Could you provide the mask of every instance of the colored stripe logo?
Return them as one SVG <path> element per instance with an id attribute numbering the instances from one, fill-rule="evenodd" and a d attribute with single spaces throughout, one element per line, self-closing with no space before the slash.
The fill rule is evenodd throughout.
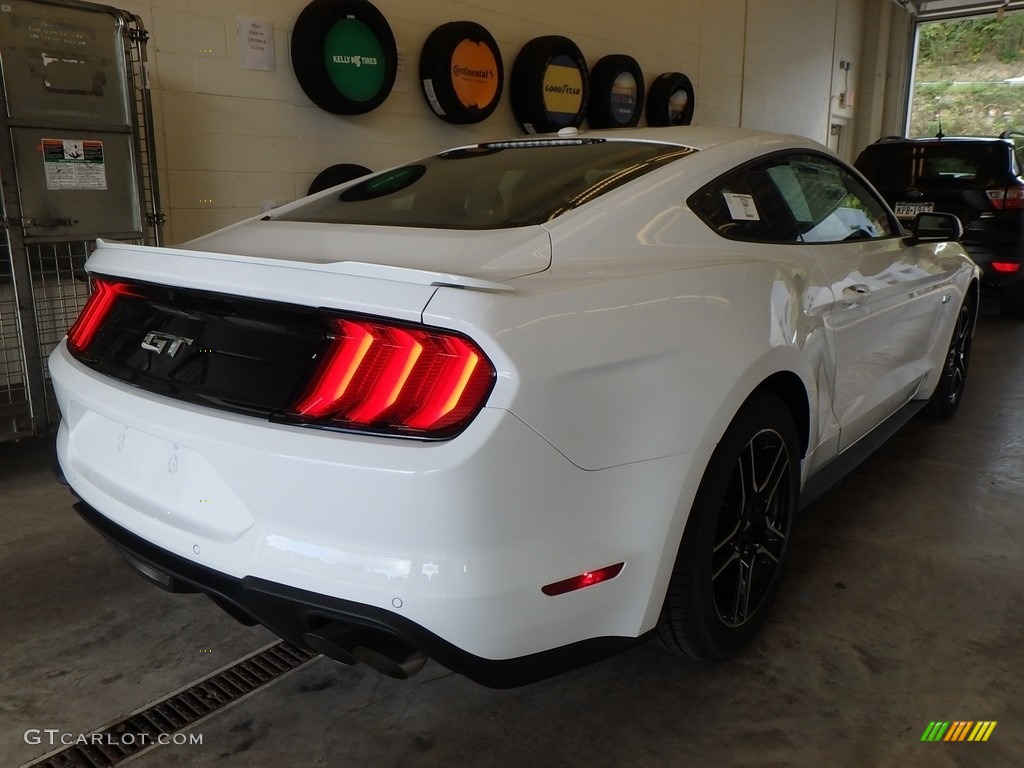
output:
<path id="1" fill-rule="evenodd" d="M 921 742 L 962 742 L 966 741 L 973 742 L 988 741 L 998 721 L 931 721 L 920 738 Z"/>

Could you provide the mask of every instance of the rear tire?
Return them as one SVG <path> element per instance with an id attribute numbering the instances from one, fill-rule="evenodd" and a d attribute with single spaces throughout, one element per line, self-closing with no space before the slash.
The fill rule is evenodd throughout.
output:
<path id="1" fill-rule="evenodd" d="M 721 660 L 736 654 L 752 640 L 766 619 L 779 588 L 790 541 L 799 495 L 799 442 L 791 413 L 779 398 L 770 392 L 757 392 L 743 405 L 712 455 L 691 510 L 658 625 L 659 636 L 669 649 L 703 661 Z"/>

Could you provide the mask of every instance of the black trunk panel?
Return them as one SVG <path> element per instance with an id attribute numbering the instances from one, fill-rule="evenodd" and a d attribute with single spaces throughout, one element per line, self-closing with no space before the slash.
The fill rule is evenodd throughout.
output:
<path id="1" fill-rule="evenodd" d="M 85 352 L 73 352 L 81 362 L 106 375 L 161 395 L 249 414 L 268 416 L 284 408 L 295 396 L 325 340 L 325 327 L 316 309 L 203 292 L 133 283 L 129 294 L 120 296 Z"/>

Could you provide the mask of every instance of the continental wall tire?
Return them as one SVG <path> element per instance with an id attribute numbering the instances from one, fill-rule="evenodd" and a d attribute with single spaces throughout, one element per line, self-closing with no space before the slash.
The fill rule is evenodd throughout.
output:
<path id="1" fill-rule="evenodd" d="M 341 163 L 329 166 L 320 172 L 311 183 L 306 194 L 311 195 L 315 193 L 372 173 L 370 169 L 358 164 Z"/>
<path id="2" fill-rule="evenodd" d="M 927 410 L 929 416 L 940 419 L 949 418 L 957 410 L 962 399 L 968 372 L 977 312 L 977 293 L 972 285 L 959 310 L 946 356 L 940 380 L 928 403 Z"/>
<path id="3" fill-rule="evenodd" d="M 643 113 L 645 91 L 643 73 L 637 61 L 629 55 L 614 54 L 601 58 L 590 71 L 590 92 L 587 99 L 587 121 L 591 128 L 624 128 L 637 126 Z"/>
<path id="4" fill-rule="evenodd" d="M 563 128 L 580 126 L 584 118 L 589 90 L 589 73 L 583 54 L 575 43 L 566 37 L 553 35 L 534 38 L 525 44 L 514 61 L 510 79 L 511 106 L 517 121 L 527 134 L 554 132 Z"/>
<path id="5" fill-rule="evenodd" d="M 693 85 L 688 76 L 679 72 L 668 72 L 660 75 L 652 82 L 649 92 L 646 112 L 648 125 L 657 127 L 687 125 L 692 123 L 695 105 L 695 94 Z"/>
<path id="6" fill-rule="evenodd" d="M 468 21 L 455 21 L 437 27 L 428 37 L 421 52 L 419 69 L 422 91 L 429 106 L 441 119 L 453 124 L 468 124 L 481 122 L 491 115 L 499 104 L 504 84 L 503 63 L 497 43 L 484 26 Z"/>
<path id="7" fill-rule="evenodd" d="M 380 106 L 391 92 L 397 72 L 397 48 L 394 36 L 384 16 L 368 0 L 314 0 L 303 9 L 295 23 L 291 41 L 291 55 L 296 77 L 303 90 L 314 104 L 334 114 L 352 115 L 366 113 Z"/>
<path id="8" fill-rule="evenodd" d="M 792 533 L 799 492 L 799 442 L 791 414 L 779 398 L 768 392 L 757 392 L 743 405 L 715 450 L 704 474 L 687 524 L 658 625 L 660 637 L 669 649 L 707 662 L 733 656 L 751 641 L 766 619 L 779 587 Z"/>

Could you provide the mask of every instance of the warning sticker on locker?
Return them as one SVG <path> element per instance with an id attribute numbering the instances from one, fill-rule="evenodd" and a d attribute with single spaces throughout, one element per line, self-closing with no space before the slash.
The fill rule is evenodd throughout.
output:
<path id="1" fill-rule="evenodd" d="M 43 138 L 41 144 L 46 180 L 47 190 L 107 190 L 107 183 L 103 147 L 103 143 L 97 140 L 65 139 L 47 139 Z"/>

